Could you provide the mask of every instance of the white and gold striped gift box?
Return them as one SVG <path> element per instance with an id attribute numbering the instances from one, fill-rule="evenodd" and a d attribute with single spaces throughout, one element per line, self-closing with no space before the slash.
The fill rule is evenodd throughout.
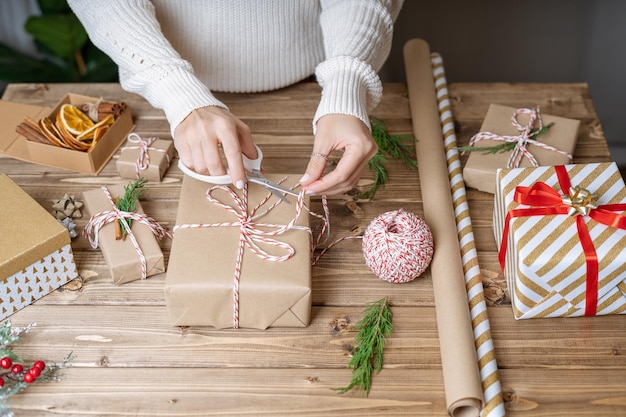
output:
<path id="1" fill-rule="evenodd" d="M 494 201 L 494 229 L 496 241 L 499 249 L 506 243 L 506 257 L 504 261 L 504 272 L 516 319 L 618 314 L 626 313 L 626 230 L 606 225 L 585 214 L 576 214 L 574 208 L 570 207 L 571 214 L 538 214 L 536 202 L 532 205 L 520 204 L 515 201 L 516 187 L 531 187 L 538 183 L 544 183 L 566 199 L 559 205 L 566 205 L 571 190 L 561 190 L 555 167 L 542 166 L 535 168 L 502 169 L 497 171 L 497 183 Z M 626 187 L 615 162 L 565 165 L 571 187 L 578 186 L 592 194 L 599 213 L 604 205 L 626 204 Z M 502 242 L 507 214 L 512 210 L 521 210 L 509 220 L 508 238 Z M 618 217 L 624 214 L 626 206 L 613 207 L 610 216 Z M 597 275 L 590 263 L 594 250 L 597 257 Z M 597 301 L 589 313 L 588 301 L 597 297 Z M 577 225 L 577 215 L 583 219 L 579 226 L 587 229 L 580 232 Z M 590 242 L 586 250 L 583 242 L 588 231 Z M 597 290 L 594 280 L 597 276 Z"/>

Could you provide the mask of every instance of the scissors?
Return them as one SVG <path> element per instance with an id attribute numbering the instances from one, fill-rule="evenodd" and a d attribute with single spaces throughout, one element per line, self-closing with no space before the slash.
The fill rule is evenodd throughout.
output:
<path id="1" fill-rule="evenodd" d="M 290 203 L 285 194 L 294 196 L 298 196 L 298 193 L 270 180 L 263 175 L 261 171 L 261 163 L 263 159 L 263 153 L 259 147 L 255 145 L 258 157 L 253 160 L 248 158 L 242 154 L 244 165 L 247 171 L 246 177 L 249 182 L 255 183 L 264 187 L 285 202 Z M 200 174 L 190 169 L 180 159 L 178 165 L 184 174 L 200 181 L 216 184 L 231 184 L 231 179 L 228 173 L 220 176 L 213 176 Z"/>

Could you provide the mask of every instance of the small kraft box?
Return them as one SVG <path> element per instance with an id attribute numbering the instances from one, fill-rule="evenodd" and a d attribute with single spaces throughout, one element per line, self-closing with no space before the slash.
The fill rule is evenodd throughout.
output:
<path id="1" fill-rule="evenodd" d="M 71 247 L 71 242 L 68 230 L 5 174 L 0 174 L 0 190 L 2 194 L 0 201 L 0 210 L 3 214 L 0 218 L 0 321 L 74 279 L 78 276 Z"/>
<path id="2" fill-rule="evenodd" d="M 497 186 L 494 201 L 494 231 L 499 250 L 499 260 L 505 276 L 516 319 L 587 316 L 622 314 L 626 312 L 626 204 L 626 186 L 615 163 L 590 163 L 531 168 L 502 169 L 497 172 Z"/>
<path id="3" fill-rule="evenodd" d="M 113 186 L 90 190 L 83 193 L 84 204 L 91 217 L 85 230 L 93 232 L 88 234 L 90 241 L 94 240 L 100 248 L 107 264 L 114 284 L 118 285 L 166 272 L 164 257 L 158 240 L 168 234 L 154 219 L 145 215 L 140 202 L 136 202 L 136 218 L 132 219 L 130 228 L 132 236 L 128 235 L 123 239 L 116 239 L 115 224 L 119 219 L 113 215 L 114 209 L 114 199 L 123 196 L 125 192 L 123 185 L 115 185 Z M 94 221 L 100 224 L 91 225 Z"/>
<path id="4" fill-rule="evenodd" d="M 546 166 L 570 164 L 576 144 L 580 121 L 578 120 L 544 114 L 537 109 L 519 109 L 495 104 L 491 104 L 479 132 L 470 139 L 470 146 L 481 148 L 470 152 L 463 170 L 463 176 L 466 185 L 484 192 L 494 194 L 496 183 L 496 170 L 502 168 L 512 168 L 538 166 Z M 489 153 L 485 148 L 492 148 L 496 146 L 515 146 L 515 149 L 502 152 Z M 541 134 L 537 135 L 541 127 L 547 127 Z"/>
<path id="5" fill-rule="evenodd" d="M 305 327 L 309 325 L 311 306 L 311 243 L 308 213 L 292 198 L 291 204 L 283 203 L 276 205 L 276 196 L 266 200 L 269 192 L 261 186 L 249 183 L 246 197 L 242 190 L 233 190 L 225 186 L 214 188 L 209 184 L 184 176 L 165 285 L 165 297 L 172 324 L 176 326 L 211 326 L 217 328 L 244 328 L 265 329 L 269 327 Z M 288 188 L 296 184 L 298 176 L 289 177 L 281 184 Z M 272 181 L 280 181 L 283 177 L 267 175 Z M 289 250 L 295 251 L 289 256 Z"/>
<path id="6" fill-rule="evenodd" d="M 54 121 L 59 111 L 64 104 L 71 104 L 78 107 L 88 104 L 96 104 L 100 99 L 76 94 L 67 93 L 57 104 L 53 109 L 46 107 L 36 106 L 0 100 L 0 153 L 18 159 L 43 165 L 65 169 L 86 174 L 97 175 L 112 157 L 133 127 L 132 115 L 130 109 L 126 107 L 95 145 L 87 151 L 80 151 L 38 142 L 30 140 L 16 132 L 16 128 L 25 118 L 29 118 L 36 122 L 46 117 Z"/>
<path id="7" fill-rule="evenodd" d="M 169 140 L 164 140 L 152 137 L 144 139 L 134 132 L 128 135 L 127 143 L 121 148 L 119 157 L 116 162 L 116 166 L 118 174 L 121 178 L 134 179 L 144 178 L 149 181 L 160 182 L 169 166 L 174 155 L 174 148 L 173 141 Z"/>

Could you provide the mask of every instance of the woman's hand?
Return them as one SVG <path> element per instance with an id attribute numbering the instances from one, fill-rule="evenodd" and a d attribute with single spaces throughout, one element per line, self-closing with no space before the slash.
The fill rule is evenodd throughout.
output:
<path id="1" fill-rule="evenodd" d="M 367 126 L 360 120 L 353 116 L 338 114 L 330 114 L 322 117 L 318 120 L 312 155 L 305 173 L 300 182 L 307 193 L 312 194 L 338 194 L 347 192 L 356 185 L 368 162 L 376 153 L 378 149 Z M 325 157 L 335 150 L 344 150 L 343 154 L 335 169 L 326 175 L 322 177 L 327 161 Z"/>
<path id="2" fill-rule="evenodd" d="M 217 106 L 211 106 L 193 110 L 174 130 L 174 144 L 183 163 L 189 168 L 201 174 L 216 175 L 223 175 L 227 172 L 222 162 L 219 147 L 222 147 L 227 163 L 232 183 L 239 189 L 243 188 L 246 178 L 245 170 L 243 165 L 242 152 L 251 159 L 257 159 L 256 150 L 253 143 L 249 127 L 227 110 Z"/>

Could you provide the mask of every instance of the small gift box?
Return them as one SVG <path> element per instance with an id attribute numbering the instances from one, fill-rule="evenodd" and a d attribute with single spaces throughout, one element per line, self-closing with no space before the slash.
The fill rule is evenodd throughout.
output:
<path id="1" fill-rule="evenodd" d="M 123 178 L 134 179 L 144 178 L 149 181 L 157 182 L 161 181 L 174 155 L 174 146 L 172 140 L 162 140 L 154 137 L 145 139 L 141 138 L 137 133 L 131 133 L 128 137 L 126 145 L 121 150 L 119 158 L 117 159 L 116 166 L 119 176 Z"/>
<path id="2" fill-rule="evenodd" d="M 110 186 L 83 192 L 84 204 L 91 215 L 90 219 L 84 230 L 84 234 L 89 240 L 93 248 L 100 247 L 109 268 L 114 284 L 118 285 L 165 272 L 164 257 L 157 239 L 169 236 L 169 233 L 152 218 L 144 214 L 140 202 L 136 201 L 136 209 L 133 213 L 119 210 L 114 203 L 114 199 L 125 194 L 124 186 Z M 131 224 L 124 239 L 116 239 L 115 225 L 120 219 L 131 219 Z"/>
<path id="3" fill-rule="evenodd" d="M 507 169 L 498 170 L 494 212 L 494 231 L 499 250 L 499 259 L 505 275 L 516 319 L 624 314 L 626 308 L 626 186 L 615 163 L 594 163 L 547 167 Z"/>
<path id="4" fill-rule="evenodd" d="M 86 174 L 97 175 L 104 167 L 115 153 L 133 127 L 133 122 L 130 109 L 122 102 L 104 102 L 98 98 L 69 93 L 62 98 L 54 108 L 37 106 L 0 100 L 0 153 L 18 159 L 48 166 L 57 167 Z M 110 114 L 115 120 L 108 128 L 100 130 L 106 132 L 87 150 L 80 151 L 74 148 L 57 146 L 29 139 L 24 136 L 28 132 L 20 129 L 20 124 L 26 119 L 41 123 L 45 118 L 55 122 L 64 105 L 72 105 L 81 109 L 99 107 L 101 103 L 103 108 L 95 108 L 97 117 L 105 117 Z"/>
<path id="5" fill-rule="evenodd" d="M 280 200 L 269 196 L 267 189 L 249 182 L 245 191 L 231 189 L 225 186 L 215 186 L 184 176 L 165 285 L 165 296 L 172 323 L 178 326 L 210 326 L 218 328 L 237 327 L 263 329 L 270 327 L 304 327 L 309 324 L 311 304 L 311 238 L 307 211 L 302 207 L 308 200 L 303 194 L 297 202 L 275 204 Z M 289 177 L 281 184 L 289 188 L 298 181 Z M 267 175 L 273 181 L 281 180 L 274 175 Z"/>
<path id="6" fill-rule="evenodd" d="M 0 202 L 0 237 L 0 320 L 7 317 L 74 279 L 78 276 L 72 252 L 68 230 L 64 227 L 48 212 L 17 185 L 6 174 L 0 174 L 0 191 L 2 195 Z"/>
<path id="7" fill-rule="evenodd" d="M 561 165 L 571 163 L 580 122 L 577 120 L 543 114 L 537 109 L 521 109 L 491 104 L 479 132 L 470 139 L 469 147 L 483 148 L 471 151 L 463 170 L 463 175 L 466 186 L 494 194 L 496 183 L 496 170 L 502 168 Z M 486 150 L 497 146 L 512 150 L 504 152 Z"/>

